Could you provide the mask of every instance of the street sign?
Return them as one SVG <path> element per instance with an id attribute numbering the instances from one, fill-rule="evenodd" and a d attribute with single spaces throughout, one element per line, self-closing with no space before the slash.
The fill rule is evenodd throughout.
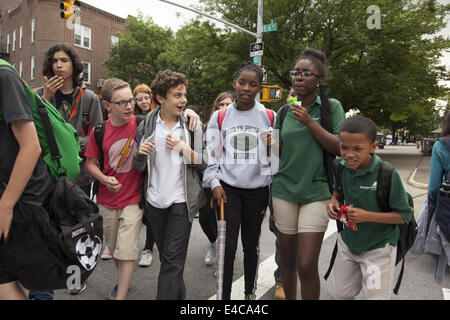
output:
<path id="1" fill-rule="evenodd" d="M 261 42 L 259 43 L 255 43 L 250 45 L 250 57 L 261 56 L 263 55 L 264 44 Z"/>
<path id="2" fill-rule="evenodd" d="M 277 23 L 271 23 L 273 24 L 263 25 L 263 32 L 268 32 L 277 31 Z"/>
<path id="3" fill-rule="evenodd" d="M 255 55 L 253 58 L 253 63 L 255 64 L 259 64 L 261 60 L 261 56 L 259 55 Z"/>

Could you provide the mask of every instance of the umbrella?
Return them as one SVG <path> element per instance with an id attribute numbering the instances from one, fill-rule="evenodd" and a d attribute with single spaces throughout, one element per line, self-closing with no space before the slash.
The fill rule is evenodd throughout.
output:
<path id="1" fill-rule="evenodd" d="M 217 232 L 218 238 L 217 236 L 216 251 L 217 258 L 216 273 L 216 284 L 217 292 L 216 294 L 217 300 L 222 300 L 223 284 L 224 262 L 225 250 L 226 228 L 226 222 L 224 218 L 224 202 L 223 197 L 220 202 L 220 220 L 218 221 Z M 212 208 L 214 205 L 214 199 L 212 199 L 210 204 Z"/>

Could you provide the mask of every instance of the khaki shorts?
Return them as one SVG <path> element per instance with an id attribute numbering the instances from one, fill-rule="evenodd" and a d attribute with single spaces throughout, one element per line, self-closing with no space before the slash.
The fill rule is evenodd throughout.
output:
<path id="1" fill-rule="evenodd" d="M 136 204 L 134 205 L 130 205 L 120 210 L 109 209 L 99 204 L 99 210 L 103 220 L 104 238 L 105 236 L 106 243 L 113 257 L 118 260 L 134 260 L 138 258 L 138 251 L 139 253 L 138 242 L 142 222 L 143 210 Z"/>
<path id="2" fill-rule="evenodd" d="M 329 218 L 326 211 L 326 207 L 329 202 L 329 199 L 306 204 L 302 204 L 285 200 L 279 198 L 273 197 L 273 203 L 275 222 L 277 228 L 282 234 L 293 235 L 300 233 L 311 232 L 324 232 L 327 230 Z"/>
<path id="3" fill-rule="evenodd" d="M 361 299 L 368 300 L 390 300 L 393 288 L 395 267 L 397 248 L 388 243 L 384 247 L 372 250 L 365 251 L 358 255 L 353 254 L 349 249 L 340 236 L 338 236 L 338 251 L 331 275 L 327 282 L 328 286 L 328 292 L 332 300 L 351 300 L 361 292 Z"/>

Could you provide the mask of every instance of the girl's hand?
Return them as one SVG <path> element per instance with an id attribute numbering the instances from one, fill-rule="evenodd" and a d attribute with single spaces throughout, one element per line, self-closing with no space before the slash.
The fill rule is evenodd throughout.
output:
<path id="1" fill-rule="evenodd" d="M 143 142 L 140 146 L 138 152 L 138 154 L 142 155 L 146 155 L 147 156 L 154 151 L 155 147 L 155 142 Z"/>
<path id="2" fill-rule="evenodd" d="M 216 202 L 217 206 L 220 206 L 220 201 L 223 197 L 224 200 L 224 203 L 227 203 L 227 199 L 226 194 L 222 187 L 220 186 L 218 186 L 213 189 L 213 198 Z"/>
<path id="3" fill-rule="evenodd" d="M 273 132 L 270 130 L 266 131 L 264 131 L 260 133 L 260 136 L 262 141 L 264 145 L 264 146 L 269 147 L 273 146 L 275 144 L 275 140 L 273 136 Z"/>
<path id="4" fill-rule="evenodd" d="M 44 77 L 44 85 L 43 98 L 49 101 L 53 98 L 57 90 L 58 90 L 63 86 L 64 82 L 64 81 L 63 77 L 56 75 L 49 79 L 45 76 Z"/>
<path id="5" fill-rule="evenodd" d="M 299 105 L 295 103 L 291 104 L 291 109 L 295 119 L 298 121 L 299 121 L 306 126 L 307 126 L 312 122 L 314 121 L 309 114 L 306 108 Z"/>

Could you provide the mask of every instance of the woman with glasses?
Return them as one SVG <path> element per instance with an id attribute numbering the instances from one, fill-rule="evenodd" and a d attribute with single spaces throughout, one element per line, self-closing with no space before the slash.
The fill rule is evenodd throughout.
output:
<path id="1" fill-rule="evenodd" d="M 278 172 L 274 177 L 272 189 L 275 223 L 279 233 L 281 256 L 281 276 L 285 293 L 287 299 L 296 299 L 297 287 L 297 273 L 301 283 L 301 299 L 318 299 L 320 295 L 320 282 L 318 272 L 318 260 L 324 234 L 328 225 L 326 207 L 331 195 L 324 156 L 325 152 L 335 155 L 339 155 L 339 128 L 346 116 L 339 101 L 326 98 L 324 81 L 327 75 L 326 56 L 322 51 L 309 49 L 303 52 L 290 73 L 292 80 L 292 87 L 299 102 L 286 106 L 287 110 L 285 117 L 278 116 L 275 128 L 280 130 L 279 139 L 281 158 Z M 331 133 L 322 126 L 323 121 L 331 118 Z M 325 110 L 329 111 L 328 116 L 324 115 Z M 319 87 L 322 93 L 318 96 Z"/>

